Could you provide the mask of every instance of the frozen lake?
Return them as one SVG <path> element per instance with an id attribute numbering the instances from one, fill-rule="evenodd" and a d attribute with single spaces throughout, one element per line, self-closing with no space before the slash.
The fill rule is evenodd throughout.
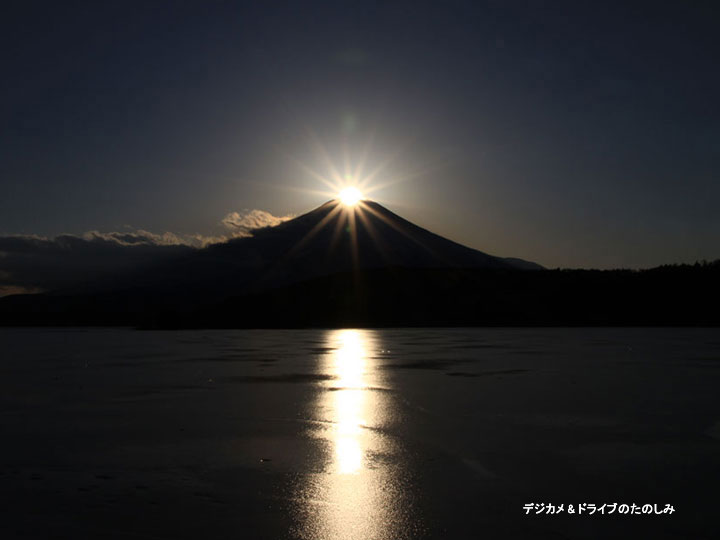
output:
<path id="1" fill-rule="evenodd" d="M 266 538 L 339 539 L 486 538 L 495 539 L 720 538 L 720 526 L 715 519 L 720 462 L 720 331 L 716 329 L 482 329 L 264 330 L 152 332 L 119 329 L 0 329 L 0 493 L 2 538 Z M 673 505 L 674 514 L 634 515 L 598 509 L 611 503 Z M 565 505 L 562 514 L 526 513 L 527 503 Z M 569 505 L 596 504 L 596 512 L 568 513 Z"/>

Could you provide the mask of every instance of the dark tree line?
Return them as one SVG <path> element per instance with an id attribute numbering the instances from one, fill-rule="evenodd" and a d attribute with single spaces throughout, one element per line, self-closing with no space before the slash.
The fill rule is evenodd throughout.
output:
<path id="1" fill-rule="evenodd" d="M 126 325 L 150 328 L 197 327 L 427 326 L 464 326 L 531 325 L 550 326 L 641 325 L 720 326 L 720 260 L 689 265 L 666 265 L 646 270 L 556 270 L 534 271 L 455 269 L 422 269 L 390 268 L 337 274 L 249 295 L 220 298 L 204 295 L 201 289 L 191 292 L 181 290 L 160 295 L 150 290 L 127 290 L 84 296 L 36 295 L 9 297 L 0 300 L 0 323 L 6 325 Z"/>

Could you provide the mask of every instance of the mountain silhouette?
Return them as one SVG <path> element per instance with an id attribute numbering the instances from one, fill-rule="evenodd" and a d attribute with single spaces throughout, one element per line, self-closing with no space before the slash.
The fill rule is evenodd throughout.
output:
<path id="1" fill-rule="evenodd" d="M 285 266 L 292 266 L 294 272 L 302 271 L 312 274 L 328 274 L 341 271 L 398 266 L 409 268 L 504 268 L 541 269 L 541 266 L 518 259 L 503 259 L 464 246 L 435 234 L 406 220 L 373 201 L 360 201 L 355 207 L 346 207 L 334 199 L 308 213 L 275 227 L 259 230 L 246 243 L 262 249 L 272 245 L 284 253 L 281 257 L 277 251 L 267 258 L 277 260 L 275 267 L 280 273 L 286 271 Z"/>
<path id="2" fill-rule="evenodd" d="M 174 290 L 216 296 L 254 292 L 338 273 L 395 267 L 414 269 L 427 268 L 538 269 L 542 266 L 521 259 L 496 257 L 443 238 L 404 219 L 375 202 L 363 200 L 353 207 L 347 207 L 335 199 L 309 212 L 279 225 L 255 230 L 251 237 L 235 239 L 207 247 L 166 263 L 143 275 L 134 275 L 122 288 L 142 287 L 156 292 Z"/>

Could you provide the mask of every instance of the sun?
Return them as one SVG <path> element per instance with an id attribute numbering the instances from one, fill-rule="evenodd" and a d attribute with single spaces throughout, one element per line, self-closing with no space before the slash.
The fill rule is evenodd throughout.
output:
<path id="1" fill-rule="evenodd" d="M 339 198 L 342 203 L 347 206 L 353 206 L 363 199 L 363 195 L 360 190 L 354 187 L 348 187 L 340 191 Z"/>

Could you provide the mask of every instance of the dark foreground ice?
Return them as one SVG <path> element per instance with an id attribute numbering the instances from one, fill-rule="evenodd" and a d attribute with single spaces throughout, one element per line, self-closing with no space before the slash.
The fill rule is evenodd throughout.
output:
<path id="1" fill-rule="evenodd" d="M 557 539 L 634 538 L 719 538 L 720 422 L 720 331 L 711 329 L 459 329 L 145 332 L 117 329 L 2 329 L 0 335 L 0 538 L 255 539 L 412 539 L 416 538 Z M 673 514 L 609 514 L 612 504 L 674 506 Z M 563 513 L 525 513 L 524 504 L 564 505 Z"/>

